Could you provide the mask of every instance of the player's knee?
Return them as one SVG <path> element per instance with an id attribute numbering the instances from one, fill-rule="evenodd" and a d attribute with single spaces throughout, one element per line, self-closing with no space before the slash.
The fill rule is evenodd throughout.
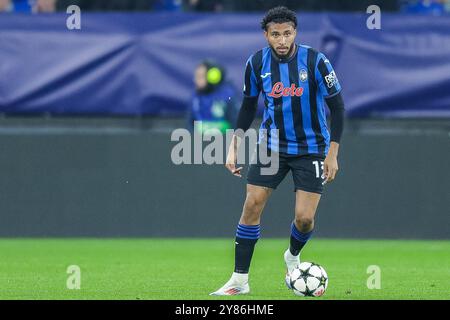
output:
<path id="1" fill-rule="evenodd" d="M 314 219 L 310 217 L 296 217 L 295 219 L 295 223 L 301 232 L 308 232 L 313 229 L 314 225 Z"/>
<path id="2" fill-rule="evenodd" d="M 263 199 L 260 197 L 255 196 L 251 194 L 249 194 L 246 199 L 245 204 L 245 206 L 248 210 L 253 211 L 259 211 L 264 205 L 264 199 Z"/>

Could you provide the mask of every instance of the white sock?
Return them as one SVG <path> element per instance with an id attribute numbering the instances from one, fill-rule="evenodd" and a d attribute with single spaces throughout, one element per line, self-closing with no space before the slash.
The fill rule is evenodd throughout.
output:
<path id="1" fill-rule="evenodd" d="M 246 284 L 248 281 L 248 273 L 239 273 L 233 272 L 231 279 L 233 280 L 233 282 L 240 284 Z"/>

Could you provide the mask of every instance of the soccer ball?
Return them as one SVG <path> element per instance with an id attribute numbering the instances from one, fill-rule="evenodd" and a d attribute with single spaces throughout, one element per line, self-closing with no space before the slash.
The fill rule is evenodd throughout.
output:
<path id="1" fill-rule="evenodd" d="M 312 296 L 317 297 L 322 296 L 325 292 L 328 285 L 328 277 L 326 272 L 323 267 L 317 264 L 309 262 L 302 262 L 299 266 L 292 271 L 289 278 L 290 284 L 293 291 L 296 295 L 303 296 Z"/>

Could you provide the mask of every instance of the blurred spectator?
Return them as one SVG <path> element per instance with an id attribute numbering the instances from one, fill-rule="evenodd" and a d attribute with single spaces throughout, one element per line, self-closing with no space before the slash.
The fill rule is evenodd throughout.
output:
<path id="1" fill-rule="evenodd" d="M 368 6 L 373 5 L 379 5 L 383 11 L 399 11 L 399 5 L 398 0 L 323 0 L 319 1 L 315 0 L 253 0 L 249 1 L 237 0 L 184 0 L 186 10 L 195 11 L 211 11 L 216 12 L 220 11 L 231 12 L 241 11 L 245 12 L 252 11 L 257 11 L 261 12 L 266 11 L 276 6 L 283 5 L 293 10 L 304 11 L 354 11 L 365 12 Z"/>
<path id="2" fill-rule="evenodd" d="M 33 12 L 41 12 L 46 13 L 55 12 L 56 10 L 56 0 L 37 0 L 33 8 Z"/>
<path id="3" fill-rule="evenodd" d="M 0 0 L 0 12 L 8 12 L 12 11 L 12 2 L 9 0 Z"/>
<path id="4" fill-rule="evenodd" d="M 36 3 L 36 1 L 32 0 L 0 0 L 0 11 L 12 12 L 27 13 L 31 13 Z"/>
<path id="5" fill-rule="evenodd" d="M 232 6 L 233 1 L 228 0 L 185 0 L 185 11 L 189 11 L 210 12 L 220 12 L 224 10 L 224 3 Z"/>
<path id="6" fill-rule="evenodd" d="M 448 6 L 448 0 L 410 0 L 408 1 L 404 2 L 402 7 L 402 11 L 408 13 L 428 14 L 435 15 L 440 15 L 446 12 L 446 3 Z"/>
<path id="7" fill-rule="evenodd" d="M 68 6 L 72 5 L 76 5 L 80 7 L 82 11 L 147 11 L 151 10 L 152 4 L 160 0 L 58 0 L 57 7 L 57 11 L 65 11 Z"/>
<path id="8" fill-rule="evenodd" d="M 450 6 L 450 0 L 344 0 L 324 0 L 320 1 L 314 0 L 254 0 L 250 1 L 236 0 L 0 0 L 0 11 L 13 12 L 51 12 L 55 11 L 55 6 L 58 11 L 65 11 L 68 6 L 72 5 L 77 5 L 84 11 L 172 11 L 223 12 L 234 12 L 265 11 L 277 5 L 285 5 L 293 10 L 304 11 L 357 11 L 364 12 L 369 5 L 374 4 L 379 5 L 383 11 L 398 11 L 401 3 L 408 2 L 408 12 L 416 10 L 423 12 L 430 10 L 436 12 L 442 9 L 445 5 Z"/>
<path id="9" fill-rule="evenodd" d="M 192 132 L 194 128 L 194 121 L 202 121 L 202 131 L 213 128 L 217 129 L 224 133 L 226 129 L 232 128 L 235 124 L 237 117 L 239 111 L 235 102 L 236 91 L 232 84 L 226 81 L 226 76 L 224 68 L 211 61 L 205 60 L 198 65 L 195 70 L 194 75 L 195 90 L 188 113 L 188 127 Z"/>
<path id="10" fill-rule="evenodd" d="M 0 11 L 24 13 L 54 12 L 56 9 L 56 0 L 0 0 Z"/>
<path id="11" fill-rule="evenodd" d="M 182 0 L 153 0 L 152 9 L 152 10 L 159 11 L 169 11 L 173 12 L 182 11 Z"/>

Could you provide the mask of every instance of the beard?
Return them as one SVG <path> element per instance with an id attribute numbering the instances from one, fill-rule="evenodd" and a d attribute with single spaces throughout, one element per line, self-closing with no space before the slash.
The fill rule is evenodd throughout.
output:
<path id="1" fill-rule="evenodd" d="M 278 58 L 282 59 L 286 59 L 286 58 L 290 57 L 294 50 L 295 46 L 295 42 L 291 44 L 291 45 L 286 53 L 287 54 L 282 55 L 278 54 L 274 47 L 271 44 L 270 46 L 272 50 Z"/>

